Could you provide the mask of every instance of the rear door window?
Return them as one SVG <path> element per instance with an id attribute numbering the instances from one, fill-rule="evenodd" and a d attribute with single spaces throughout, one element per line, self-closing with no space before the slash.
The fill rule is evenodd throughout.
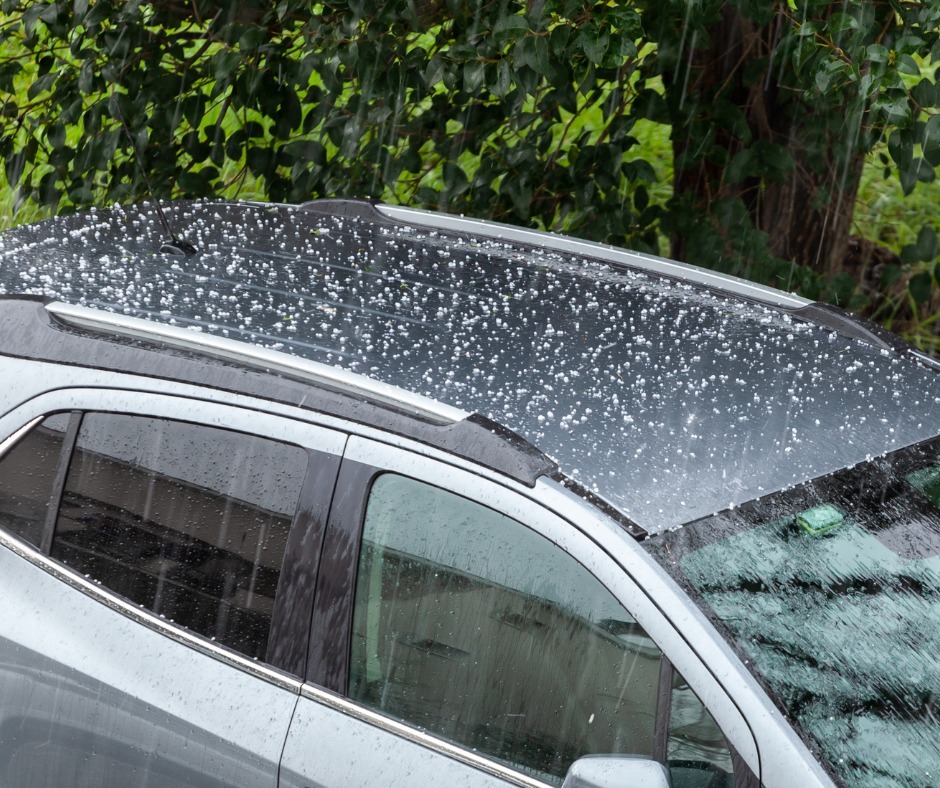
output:
<path id="1" fill-rule="evenodd" d="M 65 436 L 69 423 L 69 413 L 59 413 L 47 417 L 23 436 L 0 460 L 0 525 L 35 547 L 40 547 L 54 492 L 54 486 Z"/>
<path id="2" fill-rule="evenodd" d="M 304 628 L 303 617 L 274 602 L 282 585 L 296 586 L 300 575 L 292 568 L 282 583 L 282 567 L 293 523 L 312 455 L 323 459 L 329 455 L 280 440 L 178 420 L 140 415 L 72 412 L 56 413 L 34 421 L 0 459 L 0 527 L 115 594 L 175 625 L 254 658 L 271 660 L 267 647 L 270 629 Z M 300 668 L 290 641 L 288 651 L 273 658 L 278 665 L 296 673 Z M 332 471 L 326 461 L 312 477 L 329 485 Z M 310 599 L 295 587 L 293 593 L 302 605 Z M 299 431 L 308 439 L 321 434 L 306 428 Z M 284 423 L 278 433 L 291 433 Z"/>
<path id="3" fill-rule="evenodd" d="M 307 468 L 307 453 L 301 448 L 242 433 L 164 419 L 112 414 L 86 414 L 82 419 L 65 482 L 50 555 L 156 615 L 252 657 L 263 658 L 288 535 Z"/>

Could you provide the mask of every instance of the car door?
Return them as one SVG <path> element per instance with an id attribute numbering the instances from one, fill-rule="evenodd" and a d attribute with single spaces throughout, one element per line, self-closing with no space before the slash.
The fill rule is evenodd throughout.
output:
<path id="1" fill-rule="evenodd" d="M 707 671 L 696 671 L 695 690 L 673 667 L 632 611 L 663 618 L 595 543 L 530 498 L 471 471 L 364 438 L 351 437 L 340 473 L 321 564 L 311 638 L 308 674 L 284 750 L 280 785 L 287 787 L 421 784 L 559 786 L 573 761 L 592 752 L 628 754 L 669 764 L 674 786 L 750 786 L 758 784 L 738 749 L 754 760 L 756 746 L 737 710 Z M 721 729 L 700 697 L 721 709 L 730 732 Z M 612 590 L 597 578 L 616 574 L 619 586 Z"/>
<path id="2" fill-rule="evenodd" d="M 0 419 L 5 434 L 22 425 L 0 448 L 0 659 L 0 783 L 7 785 L 82 785 L 273 786 L 288 725 L 298 697 L 306 640 L 316 556 L 345 435 L 256 410 L 156 394 L 76 388 L 42 395 Z"/>

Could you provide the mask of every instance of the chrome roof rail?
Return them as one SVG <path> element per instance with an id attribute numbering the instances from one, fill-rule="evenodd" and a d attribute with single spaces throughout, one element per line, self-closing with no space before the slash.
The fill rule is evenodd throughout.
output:
<path id="1" fill-rule="evenodd" d="M 706 287 L 754 301 L 787 309 L 797 309 L 813 303 L 808 299 L 770 287 L 696 266 L 594 242 L 548 232 L 522 228 L 492 221 L 466 218 L 454 215 L 401 207 L 380 203 L 373 206 L 380 215 L 398 222 L 424 228 L 466 233 L 514 243 L 524 243 L 571 254 L 575 254 Z"/>
<path id="2" fill-rule="evenodd" d="M 46 304 L 45 309 L 56 318 L 76 327 L 123 336 L 128 338 L 162 343 L 175 348 L 187 350 L 251 366 L 263 368 L 368 400 L 426 420 L 441 423 L 454 423 L 467 418 L 469 414 L 459 409 L 358 374 L 241 341 L 144 319 L 73 304 L 54 301 Z"/>

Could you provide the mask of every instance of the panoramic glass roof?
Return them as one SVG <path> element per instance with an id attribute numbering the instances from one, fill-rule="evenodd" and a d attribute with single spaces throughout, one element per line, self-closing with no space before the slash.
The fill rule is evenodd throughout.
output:
<path id="1" fill-rule="evenodd" d="M 32 293 L 237 337 L 361 373 L 492 418 L 519 432 L 556 460 L 564 472 L 592 488 L 648 530 L 655 533 L 940 433 L 940 379 L 913 361 L 792 318 L 783 312 L 573 255 L 386 221 L 331 217 L 288 206 L 182 202 L 165 208 L 176 232 L 200 248 L 197 257 L 172 257 L 157 252 L 164 235 L 153 209 L 133 207 L 57 219 L 0 235 L 0 288 L 7 293 Z"/>

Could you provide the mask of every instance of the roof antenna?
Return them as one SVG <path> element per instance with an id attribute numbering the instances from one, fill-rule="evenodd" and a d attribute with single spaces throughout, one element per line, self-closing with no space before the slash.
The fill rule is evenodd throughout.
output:
<path id="1" fill-rule="evenodd" d="M 132 149 L 139 169 L 151 198 L 155 206 L 165 233 L 168 239 L 159 248 L 159 252 L 179 256 L 194 255 L 198 253 L 196 247 L 184 239 L 177 237 L 173 232 L 159 202 L 154 193 L 136 145 L 124 117 L 116 94 L 112 90 L 111 103 L 129 140 Z"/>

